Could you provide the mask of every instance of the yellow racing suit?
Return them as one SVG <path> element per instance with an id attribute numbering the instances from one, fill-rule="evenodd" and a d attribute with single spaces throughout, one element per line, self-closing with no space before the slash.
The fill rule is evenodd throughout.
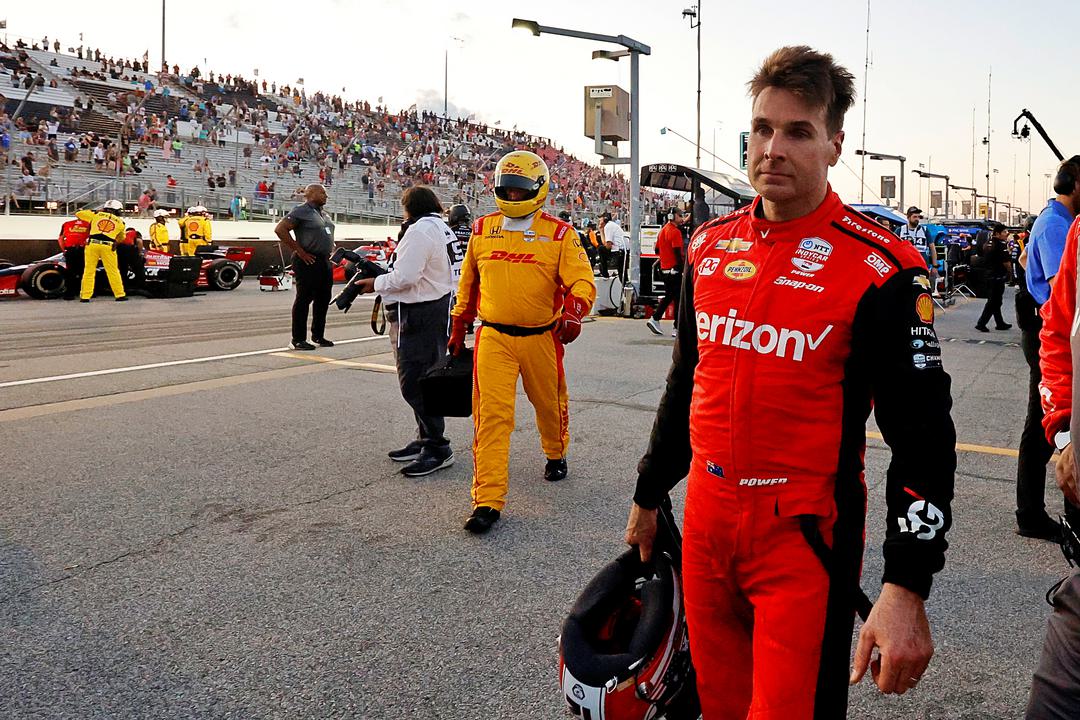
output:
<path id="1" fill-rule="evenodd" d="M 161 223 L 154 221 L 149 228 L 149 236 L 152 249 L 162 252 L 168 252 L 169 248 L 169 237 L 167 225 L 165 223 Z"/>
<path id="2" fill-rule="evenodd" d="M 78 219 L 90 223 L 89 234 L 84 252 L 85 263 L 80 290 L 80 298 L 84 300 L 92 299 L 95 287 L 96 271 L 99 261 L 105 269 L 112 292 L 116 298 L 125 297 L 125 292 L 119 271 L 115 244 L 124 238 L 126 228 L 123 219 L 111 213 L 88 210 L 83 210 L 76 213 Z"/>
<path id="3" fill-rule="evenodd" d="M 594 274 L 572 225 L 539 211 L 530 220 L 510 220 L 498 212 L 476 219 L 465 257 L 453 317 L 470 325 L 478 313 L 483 325 L 476 333 L 474 358 L 473 410 L 474 426 L 474 475 L 471 494 L 474 507 L 484 505 L 501 511 L 506 503 L 510 438 L 514 425 L 516 387 L 519 374 L 534 409 L 544 455 L 549 459 L 564 459 L 569 442 L 567 387 L 563 367 L 563 344 L 555 337 L 566 293 L 575 295 L 591 306 L 595 297 Z M 526 229 L 507 230 L 506 222 Z"/>
<path id="4" fill-rule="evenodd" d="M 204 217 L 195 215 L 190 215 L 180 219 L 184 238 L 180 245 L 181 256 L 193 256 L 198 247 L 209 245 L 212 239 L 212 232 L 210 220 Z"/>

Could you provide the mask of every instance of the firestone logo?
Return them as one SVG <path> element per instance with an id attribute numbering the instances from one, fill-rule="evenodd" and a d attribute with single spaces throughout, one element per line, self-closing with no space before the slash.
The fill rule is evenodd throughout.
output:
<path id="1" fill-rule="evenodd" d="M 891 242 L 890 238 L 878 232 L 872 228 L 866 227 L 854 220 L 849 216 L 846 215 L 842 218 L 841 223 L 872 237 L 886 244 Z"/>
<path id="2" fill-rule="evenodd" d="M 727 316 L 698 312 L 696 316 L 697 336 L 700 341 L 722 344 L 740 350 L 752 350 L 763 355 L 775 355 L 779 358 L 791 357 L 795 362 L 801 362 L 807 349 L 811 351 L 817 350 L 834 327 L 830 323 L 816 336 L 802 331 L 775 327 L 768 324 L 758 324 L 753 321 L 737 318 L 737 311 L 731 308 Z"/>

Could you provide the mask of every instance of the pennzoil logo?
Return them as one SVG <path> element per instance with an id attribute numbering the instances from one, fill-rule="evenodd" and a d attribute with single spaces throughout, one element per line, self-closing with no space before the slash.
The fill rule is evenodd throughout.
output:
<path id="1" fill-rule="evenodd" d="M 736 260 L 727 264 L 724 269 L 724 275 L 732 280 L 741 281 L 751 279 L 756 275 L 757 269 L 755 265 L 749 261 L 743 260 Z"/>
<path id="2" fill-rule="evenodd" d="M 523 264 L 538 264 L 534 254 L 530 253 L 509 253 L 505 251 L 495 250 L 489 254 L 489 260 Z"/>

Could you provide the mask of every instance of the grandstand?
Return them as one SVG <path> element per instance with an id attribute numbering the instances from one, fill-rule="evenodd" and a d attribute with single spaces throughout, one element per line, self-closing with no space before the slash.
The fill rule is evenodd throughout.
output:
<path id="1" fill-rule="evenodd" d="M 297 202 L 297 189 L 326 177 L 330 199 L 326 209 L 343 219 L 357 222 L 388 221 L 400 216 L 399 198 L 404 189 L 415 183 L 429 184 L 445 203 L 465 202 L 477 213 L 493 211 L 489 184 L 496 159 L 511 148 L 527 148 L 542 154 L 552 170 L 549 211 L 570 210 L 576 217 L 592 217 L 608 209 L 620 215 L 628 206 L 629 183 L 622 177 L 568 155 L 549 140 L 510 130 L 409 110 L 393 113 L 386 108 L 271 83 L 171 67 L 158 74 L 148 73 L 145 61 L 118 60 L 99 55 L 66 54 L 17 43 L 13 48 L 0 44 L 0 131 L 9 135 L 1 186 L 13 212 L 70 212 L 114 196 L 134 205 L 147 188 L 154 189 L 158 207 L 179 208 L 200 204 L 225 217 L 235 197 L 242 197 L 246 215 L 252 219 L 281 217 Z M 19 159 L 33 151 L 38 175 L 31 186 L 21 178 Z M 661 205 L 660 196 L 645 192 L 645 212 Z M 107 155 L 101 164 L 93 162 L 94 146 L 100 143 Z M 60 124 L 54 144 L 50 147 L 49 122 Z M 63 147 L 71 138 L 78 147 L 72 159 Z M 25 100 L 20 116 L 12 120 L 15 110 Z"/>

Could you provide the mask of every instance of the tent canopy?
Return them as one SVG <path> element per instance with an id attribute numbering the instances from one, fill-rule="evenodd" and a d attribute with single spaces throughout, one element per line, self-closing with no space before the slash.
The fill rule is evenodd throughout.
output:
<path id="1" fill-rule="evenodd" d="M 640 176 L 641 186 L 690 193 L 695 180 L 700 184 L 730 198 L 740 205 L 751 202 L 757 194 L 749 184 L 740 178 L 725 173 L 710 171 L 674 164 L 658 163 L 642 166 Z"/>

